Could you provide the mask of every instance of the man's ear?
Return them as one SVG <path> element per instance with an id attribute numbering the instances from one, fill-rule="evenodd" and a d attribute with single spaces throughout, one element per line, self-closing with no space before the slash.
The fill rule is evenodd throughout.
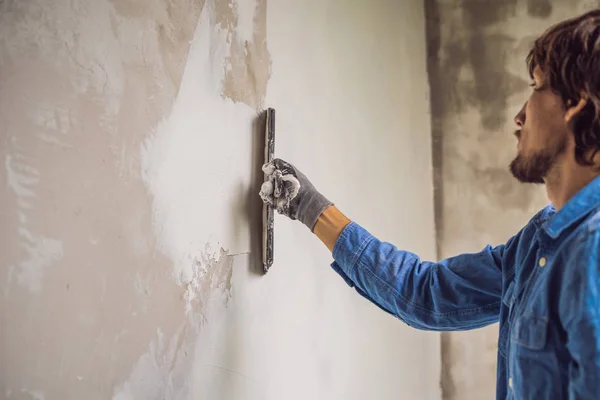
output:
<path id="1" fill-rule="evenodd" d="M 567 123 L 571 122 L 572 118 L 580 112 L 581 112 L 583 108 L 587 105 L 588 101 L 588 97 L 587 96 L 582 94 L 578 103 L 576 104 L 573 102 L 569 101 L 567 104 L 567 109 L 565 115 L 565 120 Z"/>

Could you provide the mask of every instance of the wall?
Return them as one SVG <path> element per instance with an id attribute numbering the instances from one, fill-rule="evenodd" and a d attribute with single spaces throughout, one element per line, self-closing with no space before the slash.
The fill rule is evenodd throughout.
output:
<path id="1" fill-rule="evenodd" d="M 513 117 L 526 101 L 530 90 L 525 58 L 534 40 L 554 23 L 600 5 L 599 1 L 547 0 L 426 0 L 429 69 L 432 98 L 433 157 L 435 173 L 436 221 L 439 257 L 443 258 L 464 252 L 480 251 L 486 244 L 501 244 L 520 229 L 547 201 L 543 187 L 521 185 L 513 178 L 507 167 L 516 154 Z M 445 399 L 490 399 L 495 398 L 497 323 L 487 328 L 474 331 L 442 334 L 442 351 L 443 367 L 442 384 Z"/>
<path id="2" fill-rule="evenodd" d="M 429 114 L 423 7 L 420 2 L 374 1 L 239 1 L 36 0 L 0 2 L 0 282 L 0 396 L 12 399 L 293 399 L 440 399 L 439 334 L 414 331 L 362 299 L 329 269 L 330 254 L 302 225 L 277 217 L 275 264 L 266 276 L 260 275 L 260 165 L 262 160 L 260 110 L 269 105 L 277 109 L 277 155 L 296 163 L 343 211 L 381 237 L 431 258 L 435 257 Z"/>

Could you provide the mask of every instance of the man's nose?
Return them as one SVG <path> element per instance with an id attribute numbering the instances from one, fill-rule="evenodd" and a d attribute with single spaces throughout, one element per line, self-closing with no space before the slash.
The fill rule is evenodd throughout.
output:
<path id="1" fill-rule="evenodd" d="M 526 115 L 525 110 L 526 110 L 527 102 L 525 102 L 525 103 L 521 109 L 516 115 L 514 118 L 514 121 L 516 125 L 520 128 L 524 125 L 526 119 Z"/>

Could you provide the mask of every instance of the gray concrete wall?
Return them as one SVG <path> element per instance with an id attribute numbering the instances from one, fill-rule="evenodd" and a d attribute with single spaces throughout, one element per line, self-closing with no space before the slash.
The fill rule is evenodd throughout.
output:
<path id="1" fill-rule="evenodd" d="M 430 259 L 435 258 L 429 103 L 423 3 L 416 1 L 378 0 L 285 0 L 268 2 L 263 0 L 55 0 L 0 1 L 0 397 L 10 399 L 257 399 L 439 399 L 439 334 L 414 331 L 361 298 L 330 269 L 331 255 L 303 225 L 277 217 L 275 263 L 266 277 L 258 274 L 260 255 L 261 126 L 256 114 L 267 105 L 277 108 L 277 155 L 298 164 L 322 191 L 348 214 L 382 238 L 405 246 Z"/>
<path id="2" fill-rule="evenodd" d="M 426 7 L 432 116 L 434 175 L 438 253 L 441 258 L 464 252 L 478 251 L 487 244 L 498 244 L 504 242 L 526 223 L 533 214 L 547 203 L 543 187 L 521 185 L 509 174 L 508 165 L 515 155 L 515 146 L 513 117 L 528 97 L 530 80 L 525 67 L 525 57 L 534 39 L 553 23 L 599 6 L 600 1 L 592 0 L 425 0 Z M 494 398 L 496 361 L 497 324 L 478 331 L 442 334 L 442 354 L 443 366 L 442 383 L 445 399 L 477 400 Z"/>

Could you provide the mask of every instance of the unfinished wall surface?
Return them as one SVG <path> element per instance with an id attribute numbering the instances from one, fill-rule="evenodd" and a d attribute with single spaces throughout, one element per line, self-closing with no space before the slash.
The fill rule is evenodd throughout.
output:
<path id="1" fill-rule="evenodd" d="M 433 161 L 435 170 L 436 204 L 436 220 L 439 256 L 443 258 L 464 252 L 480 251 L 486 244 L 500 244 L 516 233 L 547 201 L 543 187 L 519 184 L 509 172 L 508 165 L 516 154 L 513 118 L 528 97 L 530 79 L 526 69 L 525 58 L 534 40 L 555 22 L 574 16 L 600 5 L 600 1 L 546 0 L 426 0 L 426 11 L 430 77 L 432 96 Z M 476 400 L 495 398 L 498 324 L 480 330 L 442 335 L 442 351 L 443 367 L 442 384 L 445 399 Z"/>
<path id="2" fill-rule="evenodd" d="M 11 399 L 246 399 L 440 399 L 439 335 L 412 330 L 358 296 L 330 269 L 331 255 L 302 224 L 276 217 L 275 263 L 266 277 L 260 274 L 260 199 L 262 136 L 259 113 L 266 105 L 277 108 L 276 154 L 297 164 L 343 211 L 379 236 L 431 259 L 435 257 L 429 104 L 423 5 L 419 2 L 375 1 L 160 0 L 151 2 L 133 0 L 15 1 L 0 1 L 0 382 L 0 397 Z"/>

